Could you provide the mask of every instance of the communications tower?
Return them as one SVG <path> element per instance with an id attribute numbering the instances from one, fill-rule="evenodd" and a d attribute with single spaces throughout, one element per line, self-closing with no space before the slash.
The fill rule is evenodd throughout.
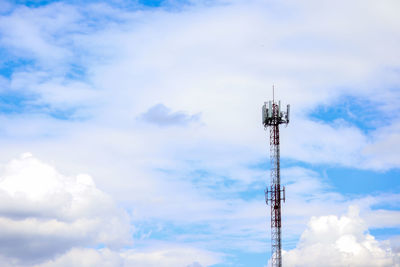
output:
<path id="1" fill-rule="evenodd" d="M 282 267 L 281 242 L 281 201 L 285 202 L 285 186 L 281 188 L 280 173 L 280 150 L 279 127 L 280 124 L 289 124 L 289 119 L 290 105 L 286 105 L 286 112 L 281 111 L 281 101 L 275 102 L 273 92 L 273 101 L 265 102 L 262 108 L 262 123 L 265 129 L 270 128 L 270 141 L 271 183 L 270 187 L 267 186 L 265 193 L 266 204 L 271 206 L 271 251 L 272 257 L 271 259 L 272 267 Z"/>

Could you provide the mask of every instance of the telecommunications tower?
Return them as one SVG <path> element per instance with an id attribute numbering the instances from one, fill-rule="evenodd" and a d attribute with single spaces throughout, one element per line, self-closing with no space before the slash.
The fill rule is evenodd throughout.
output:
<path id="1" fill-rule="evenodd" d="M 279 124 L 289 124 L 289 119 L 290 105 L 287 105 L 286 112 L 281 111 L 281 101 L 275 102 L 274 97 L 274 87 L 273 90 L 273 101 L 265 102 L 262 108 L 262 123 L 265 129 L 269 127 L 270 131 L 270 147 L 271 177 L 271 184 L 269 188 L 267 187 L 265 191 L 266 204 L 271 206 L 271 249 L 272 257 L 271 259 L 272 267 L 282 267 L 281 242 L 281 200 L 285 201 L 285 186 L 281 188 L 280 173 L 280 151 L 279 128 Z"/>

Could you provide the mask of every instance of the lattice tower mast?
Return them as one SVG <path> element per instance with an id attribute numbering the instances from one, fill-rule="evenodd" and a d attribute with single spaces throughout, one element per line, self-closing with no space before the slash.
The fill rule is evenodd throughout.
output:
<path id="1" fill-rule="evenodd" d="M 281 111 L 281 101 L 275 102 L 273 95 L 273 101 L 265 102 L 262 108 L 262 122 L 265 129 L 269 127 L 270 131 L 270 142 L 271 184 L 269 188 L 267 187 L 265 191 L 265 197 L 267 205 L 271 204 L 271 252 L 272 256 L 271 259 L 272 267 L 282 267 L 282 258 L 281 251 L 282 247 L 281 240 L 281 201 L 285 202 L 285 186 L 281 188 L 280 173 L 280 150 L 279 127 L 280 124 L 289 124 L 289 119 L 290 105 L 287 105 L 286 112 Z"/>

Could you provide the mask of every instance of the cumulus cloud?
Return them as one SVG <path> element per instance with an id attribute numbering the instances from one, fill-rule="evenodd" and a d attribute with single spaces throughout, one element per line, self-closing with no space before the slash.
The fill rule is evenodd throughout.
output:
<path id="1" fill-rule="evenodd" d="M 36 266 L 40 267 L 87 266 L 101 266 L 107 267 L 122 266 L 126 267 L 141 266 L 145 267 L 160 266 L 207 266 L 221 262 L 221 255 L 210 251 L 189 246 L 180 246 L 171 243 L 149 249 L 127 249 L 127 245 L 132 245 L 131 237 L 132 233 L 127 214 L 118 208 L 109 196 L 97 188 L 93 180 L 89 175 L 81 174 L 74 176 L 68 176 L 61 173 L 54 167 L 36 158 L 31 153 L 26 153 L 17 158 L 12 160 L 0 168 L 0 265 L 5 266 Z M 97 246 L 104 247 L 100 249 L 92 248 Z"/>
<path id="2" fill-rule="evenodd" d="M 189 115 L 184 112 L 180 111 L 174 112 L 169 108 L 162 104 L 157 104 L 149 109 L 140 116 L 145 121 L 149 123 L 155 124 L 159 126 L 171 126 L 175 125 L 184 126 L 192 122 L 197 122 L 200 118 L 200 114 Z"/>
<path id="3" fill-rule="evenodd" d="M 328 216 L 312 217 L 308 224 L 307 228 L 303 233 L 297 247 L 291 250 L 283 252 L 283 262 L 285 266 L 385 266 L 398 266 L 398 260 L 400 255 L 392 250 L 387 242 L 377 240 L 369 233 L 365 222 L 359 217 L 357 206 L 350 206 L 347 214 L 340 217 L 332 215 Z"/>
<path id="4" fill-rule="evenodd" d="M 97 188 L 90 176 L 83 174 L 75 176 L 67 176 L 60 173 L 52 166 L 39 160 L 27 152 L 19 158 L 13 160 L 3 166 L 0 175 L 0 252 L 3 256 L 15 259 L 22 262 L 37 262 L 67 251 L 75 246 L 94 246 L 101 244 L 115 249 L 130 243 L 130 229 L 128 217 L 124 211 L 118 209 L 111 198 Z"/>

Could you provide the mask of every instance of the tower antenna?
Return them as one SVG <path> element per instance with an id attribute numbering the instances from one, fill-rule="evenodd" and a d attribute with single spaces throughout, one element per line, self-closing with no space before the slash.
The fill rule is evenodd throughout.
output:
<path id="1" fill-rule="evenodd" d="M 274 101 L 274 83 L 272 86 L 273 91 L 272 89 L 273 93 L 273 103 Z"/>
<path id="2" fill-rule="evenodd" d="M 285 186 L 281 188 L 280 169 L 280 149 L 279 126 L 281 124 L 289 124 L 290 105 L 287 105 L 287 108 L 285 112 L 281 112 L 281 102 L 275 103 L 274 98 L 274 84 L 273 86 L 273 101 L 265 102 L 262 108 L 262 123 L 265 129 L 269 127 L 270 131 L 270 155 L 271 171 L 270 169 L 271 180 L 270 187 L 266 187 L 265 192 L 265 198 L 266 204 L 271 206 L 271 255 L 272 253 L 271 264 L 272 267 L 282 267 L 282 253 L 281 230 L 282 226 L 281 217 L 281 201 L 285 202 Z"/>

